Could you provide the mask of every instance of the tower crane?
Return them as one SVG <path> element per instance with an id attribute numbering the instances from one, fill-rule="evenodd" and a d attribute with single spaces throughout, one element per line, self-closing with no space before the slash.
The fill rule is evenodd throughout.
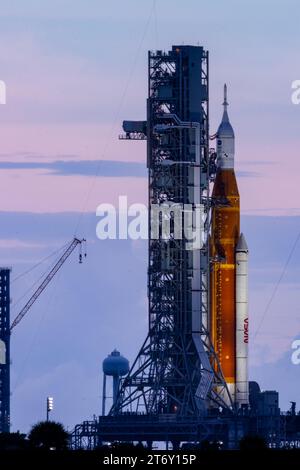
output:
<path id="1" fill-rule="evenodd" d="M 33 294 L 11 324 L 10 329 L 10 333 L 15 328 L 27 313 L 32 306 L 56 274 L 74 250 L 79 244 L 80 248 L 86 240 L 84 239 L 79 239 L 75 237 L 70 243 L 65 250 L 62 255 L 53 267 Z M 80 250 L 79 259 L 79 263 L 82 263 L 82 254 Z"/>

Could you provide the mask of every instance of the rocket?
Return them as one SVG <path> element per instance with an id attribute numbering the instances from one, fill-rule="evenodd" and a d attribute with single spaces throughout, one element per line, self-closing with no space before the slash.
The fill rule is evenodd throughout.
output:
<path id="1" fill-rule="evenodd" d="M 217 168 L 212 194 L 211 229 L 210 247 L 211 253 L 210 303 L 210 331 L 211 339 L 233 402 L 237 408 L 248 403 L 248 266 L 248 248 L 244 235 L 240 233 L 240 198 L 234 168 L 235 138 L 234 132 L 228 116 L 227 88 L 224 84 L 223 116 L 217 132 L 216 164 Z"/>

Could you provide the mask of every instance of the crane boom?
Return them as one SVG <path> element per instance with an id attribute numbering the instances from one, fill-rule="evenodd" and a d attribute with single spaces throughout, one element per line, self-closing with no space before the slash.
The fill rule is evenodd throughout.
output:
<path id="1" fill-rule="evenodd" d="M 82 239 L 74 238 L 68 246 L 60 258 L 47 275 L 42 282 L 38 288 L 31 297 L 16 317 L 13 322 L 10 328 L 10 333 L 15 327 L 22 319 L 50 282 L 61 267 L 74 250 L 77 245 L 81 245 L 86 239 Z"/>

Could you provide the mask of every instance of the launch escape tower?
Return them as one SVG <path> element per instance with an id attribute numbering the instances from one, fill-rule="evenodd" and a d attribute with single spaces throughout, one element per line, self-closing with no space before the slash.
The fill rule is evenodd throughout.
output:
<path id="1" fill-rule="evenodd" d="M 10 428 L 10 270 L 7 268 L 0 268 L 0 432 L 9 432 Z"/>

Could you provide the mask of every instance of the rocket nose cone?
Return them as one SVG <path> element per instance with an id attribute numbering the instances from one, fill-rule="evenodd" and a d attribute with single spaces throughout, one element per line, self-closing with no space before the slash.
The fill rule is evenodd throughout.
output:
<path id="1" fill-rule="evenodd" d="M 223 117 L 221 122 L 217 131 L 217 134 L 218 138 L 226 137 L 229 138 L 233 138 L 235 137 L 233 128 L 229 120 L 227 111 L 225 110 L 223 114 Z"/>
<path id="2" fill-rule="evenodd" d="M 241 233 L 237 244 L 236 247 L 236 252 L 247 252 L 247 254 L 249 250 L 248 248 L 248 244 L 247 246 L 246 240 L 243 234 L 244 233 Z"/>

